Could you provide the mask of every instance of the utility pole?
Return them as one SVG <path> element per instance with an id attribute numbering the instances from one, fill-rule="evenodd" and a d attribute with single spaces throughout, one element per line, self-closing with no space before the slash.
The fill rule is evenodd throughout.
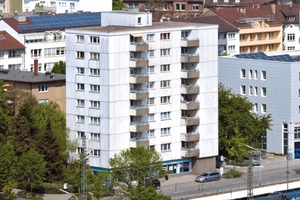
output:
<path id="1" fill-rule="evenodd" d="M 251 160 L 251 158 L 247 169 L 247 199 L 252 199 L 253 197 L 253 168 Z"/>
<path id="2" fill-rule="evenodd" d="M 82 138 L 82 143 L 83 153 L 81 163 L 81 189 L 80 200 L 87 200 L 87 177 L 86 162 L 87 158 L 86 141 L 86 137 L 85 134 Z"/>

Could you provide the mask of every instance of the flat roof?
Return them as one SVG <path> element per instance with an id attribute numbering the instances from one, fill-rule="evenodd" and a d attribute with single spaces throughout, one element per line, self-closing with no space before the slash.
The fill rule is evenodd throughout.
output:
<path id="1" fill-rule="evenodd" d="M 300 62 L 300 55 L 294 56 L 290 55 L 289 52 L 282 52 L 279 54 L 270 54 L 268 55 L 262 52 L 258 52 L 260 53 L 241 54 L 234 55 L 233 57 L 245 59 L 263 60 L 273 61 L 288 62 Z"/>

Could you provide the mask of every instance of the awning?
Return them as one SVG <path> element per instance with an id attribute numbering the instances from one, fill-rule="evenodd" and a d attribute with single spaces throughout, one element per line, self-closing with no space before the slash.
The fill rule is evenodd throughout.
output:
<path id="1" fill-rule="evenodd" d="M 7 84 L 5 84 L 4 83 L 3 88 L 8 88 L 12 86 L 8 84 Z"/>
<path id="2" fill-rule="evenodd" d="M 142 34 L 131 34 L 131 36 L 136 37 L 142 37 L 144 35 Z"/>

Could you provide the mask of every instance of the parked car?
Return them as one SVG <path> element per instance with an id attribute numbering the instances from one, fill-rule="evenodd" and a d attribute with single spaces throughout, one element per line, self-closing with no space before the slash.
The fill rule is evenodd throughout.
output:
<path id="1" fill-rule="evenodd" d="M 247 157 L 244 157 L 243 161 L 241 162 L 245 165 L 249 165 L 250 163 L 251 161 L 252 163 L 252 165 L 255 166 L 260 166 L 260 162 L 261 163 L 259 159 Z"/>
<path id="2" fill-rule="evenodd" d="M 213 181 L 220 180 L 221 176 L 219 172 L 207 172 L 203 173 L 195 178 L 195 181 L 198 182 L 204 182 Z"/>

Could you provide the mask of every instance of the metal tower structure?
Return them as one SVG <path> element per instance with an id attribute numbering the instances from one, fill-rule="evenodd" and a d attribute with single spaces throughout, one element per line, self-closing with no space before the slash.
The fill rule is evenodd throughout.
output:
<path id="1" fill-rule="evenodd" d="M 80 200 L 87 200 L 87 170 L 86 168 L 87 154 L 86 140 L 86 136 L 84 135 L 82 138 L 83 156 L 82 154 L 81 163 L 81 189 Z"/>
<path id="2" fill-rule="evenodd" d="M 253 168 L 251 160 L 251 158 L 247 169 L 247 199 L 252 199 L 253 197 Z"/>

